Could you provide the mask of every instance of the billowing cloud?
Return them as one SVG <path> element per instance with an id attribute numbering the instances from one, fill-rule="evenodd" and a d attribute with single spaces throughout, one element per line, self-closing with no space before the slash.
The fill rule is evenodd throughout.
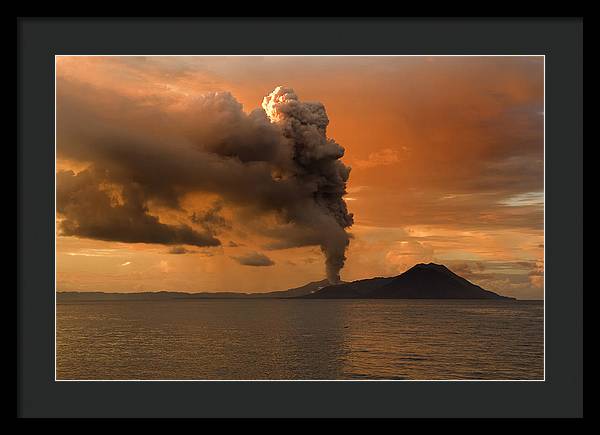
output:
<path id="1" fill-rule="evenodd" d="M 346 184 L 351 170 L 339 160 L 344 154 L 344 148 L 326 136 L 326 129 L 329 122 L 324 106 L 318 102 L 300 102 L 292 89 L 286 88 L 280 86 L 263 99 L 262 107 L 271 121 L 280 127 L 284 137 L 293 143 L 293 158 L 296 167 L 294 171 L 295 178 L 305 186 L 312 186 L 311 201 L 303 201 L 288 209 L 287 214 L 287 222 L 301 223 L 300 227 L 308 229 L 307 238 L 313 242 L 317 239 L 325 255 L 327 276 L 330 282 L 339 282 L 340 269 L 344 266 L 346 249 L 349 243 L 349 236 L 345 229 L 353 224 L 353 216 L 348 211 L 343 197 L 346 192 Z M 296 246 L 301 246 L 297 232 L 294 241 Z"/>
<path id="2" fill-rule="evenodd" d="M 110 193 L 102 188 L 103 184 L 111 181 L 106 172 L 89 169 L 76 174 L 72 171 L 62 171 L 57 174 L 57 211 L 65 217 L 60 223 L 61 235 L 77 236 L 102 240 L 135 243 L 186 244 L 198 246 L 216 246 L 221 243 L 209 233 L 196 231 L 187 225 L 168 225 L 160 222 L 158 217 L 150 214 L 146 205 L 146 194 L 140 186 L 130 184 L 123 186 L 120 200 L 114 200 Z"/>
<path id="3" fill-rule="evenodd" d="M 241 265 L 250 266 L 254 266 L 258 267 L 265 266 L 270 266 L 275 264 L 273 260 L 261 253 L 255 252 L 251 252 L 240 256 L 231 257 Z"/>
<path id="4" fill-rule="evenodd" d="M 59 171 L 57 177 L 57 200 L 61 234 L 113 241 L 155 243 L 172 245 L 216 246 L 221 244 L 217 234 L 232 225 L 220 214 L 224 204 L 247 209 L 256 215 L 265 214 L 275 215 L 281 226 L 292 230 L 270 232 L 279 247 L 318 245 L 325 254 L 327 275 L 332 282 L 338 281 L 349 239 L 346 229 L 353 223 L 343 198 L 350 169 L 340 161 L 345 149 L 326 136 L 328 120 L 323 104 L 301 102 L 291 89 L 280 87 L 264 98 L 263 107 L 246 114 L 238 101 L 229 92 L 214 92 L 185 99 L 176 107 L 156 101 L 119 94 L 105 94 L 88 85 L 62 78 L 58 80 L 57 132 L 59 157 L 77 161 L 94 162 L 82 172 Z M 199 192 L 215 194 L 221 199 L 206 211 L 185 210 L 182 202 L 186 195 Z M 187 215 L 187 220 L 176 224 L 164 223 L 152 211 L 154 206 Z"/>

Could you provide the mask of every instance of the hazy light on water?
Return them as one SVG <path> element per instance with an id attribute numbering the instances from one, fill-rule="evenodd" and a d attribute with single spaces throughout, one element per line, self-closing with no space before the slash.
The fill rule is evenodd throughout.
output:
<path id="1" fill-rule="evenodd" d="M 327 301 L 271 300 L 253 301 L 131 301 L 61 304 L 57 305 L 57 379 L 543 379 L 543 302 L 393 300 L 389 301 Z"/>

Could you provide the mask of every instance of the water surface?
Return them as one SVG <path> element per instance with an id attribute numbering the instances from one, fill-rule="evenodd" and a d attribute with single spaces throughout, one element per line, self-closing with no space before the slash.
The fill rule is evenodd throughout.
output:
<path id="1" fill-rule="evenodd" d="M 116 301 L 61 303 L 57 304 L 57 379 L 228 379 L 414 379 L 427 380 L 450 379 L 543 379 L 543 301 L 372 300 L 282 300 L 184 300 L 162 301 Z"/>

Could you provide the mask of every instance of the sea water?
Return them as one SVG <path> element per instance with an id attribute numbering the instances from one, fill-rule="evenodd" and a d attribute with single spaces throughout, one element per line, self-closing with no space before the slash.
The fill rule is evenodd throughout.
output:
<path id="1" fill-rule="evenodd" d="M 544 379 L 543 301 L 421 300 L 327 300 L 267 299 L 261 300 L 211 300 L 117 301 L 62 303 L 57 304 L 56 359 L 56 375 L 59 380 L 322 380 L 359 380 L 374 379 L 407 380 L 486 379 Z"/>

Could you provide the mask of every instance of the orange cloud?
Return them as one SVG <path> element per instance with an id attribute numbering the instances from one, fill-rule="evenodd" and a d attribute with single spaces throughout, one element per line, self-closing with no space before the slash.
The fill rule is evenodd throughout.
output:
<path id="1" fill-rule="evenodd" d="M 353 166 L 362 169 L 367 169 L 376 167 L 381 166 L 386 166 L 394 164 L 400 161 L 400 159 L 398 151 L 390 148 L 386 148 L 379 151 L 369 154 L 368 158 L 363 160 L 358 159 L 353 162 Z"/>

